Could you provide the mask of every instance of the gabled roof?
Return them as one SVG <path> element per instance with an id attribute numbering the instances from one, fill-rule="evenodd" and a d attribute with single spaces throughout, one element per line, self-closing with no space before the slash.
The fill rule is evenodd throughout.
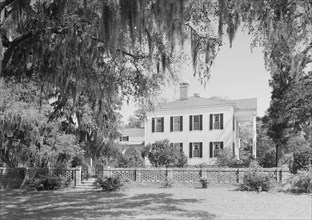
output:
<path id="1" fill-rule="evenodd" d="M 161 110 L 181 109 L 188 108 L 204 107 L 215 106 L 231 106 L 236 107 L 237 110 L 256 110 L 257 108 L 257 98 L 242 99 L 232 100 L 219 100 L 208 98 L 203 98 L 196 96 L 192 96 L 187 99 L 183 100 L 178 100 L 166 103 L 156 107 L 154 111 Z"/>

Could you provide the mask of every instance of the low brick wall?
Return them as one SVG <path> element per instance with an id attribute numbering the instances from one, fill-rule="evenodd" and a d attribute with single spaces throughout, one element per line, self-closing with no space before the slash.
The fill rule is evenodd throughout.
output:
<path id="1" fill-rule="evenodd" d="M 175 182 L 198 182 L 200 178 L 207 178 L 211 183 L 218 184 L 228 184 L 241 183 L 243 180 L 244 174 L 249 168 L 104 168 L 102 175 L 108 177 L 121 175 L 122 178 L 130 181 L 145 182 L 161 182 L 167 177 L 171 178 Z M 276 180 L 284 182 L 288 178 L 290 174 L 288 169 L 276 168 L 259 168 L 258 171 L 273 175 Z"/>
<path id="2" fill-rule="evenodd" d="M 14 188 L 20 188 L 25 179 L 32 179 L 41 175 L 46 175 L 50 176 L 55 175 L 60 176 L 58 175 L 65 177 L 66 179 L 73 180 L 74 182 L 76 173 L 75 174 L 76 169 L 75 168 L 71 169 L 56 169 L 50 170 L 46 168 L 12 168 L 0 167 L 0 188 L 8 188 L 6 187 Z"/>

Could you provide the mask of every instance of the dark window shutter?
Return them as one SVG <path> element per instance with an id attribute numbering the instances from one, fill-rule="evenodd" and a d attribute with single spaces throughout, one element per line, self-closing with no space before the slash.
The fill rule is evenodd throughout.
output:
<path id="1" fill-rule="evenodd" d="M 233 150 L 232 148 L 233 152 L 232 151 L 233 154 L 233 158 L 235 155 L 235 143 L 233 141 Z"/>
<path id="2" fill-rule="evenodd" d="M 162 130 L 160 131 L 164 132 L 164 117 L 161 118 L 161 122 Z"/>
<path id="3" fill-rule="evenodd" d="M 223 129 L 223 114 L 220 114 L 220 129 Z"/>
<path id="4" fill-rule="evenodd" d="M 209 156 L 211 159 L 213 156 L 213 142 L 210 142 Z"/>
<path id="5" fill-rule="evenodd" d="M 170 143 L 170 148 L 174 147 L 173 146 L 173 143 Z"/>
<path id="6" fill-rule="evenodd" d="M 213 130 L 213 114 L 210 114 L 210 130 Z"/>
<path id="7" fill-rule="evenodd" d="M 155 132 L 155 118 L 152 118 L 152 132 Z"/>
<path id="8" fill-rule="evenodd" d="M 183 152 L 183 143 L 180 143 L 180 151 Z"/>
<path id="9" fill-rule="evenodd" d="M 172 133 L 173 129 L 173 117 L 170 117 L 170 130 Z"/>
<path id="10" fill-rule="evenodd" d="M 183 116 L 180 116 L 180 131 L 183 131 Z"/>
<path id="11" fill-rule="evenodd" d="M 204 157 L 203 156 L 203 149 L 202 142 L 200 142 L 200 158 Z"/>
<path id="12" fill-rule="evenodd" d="M 189 126 L 190 124 L 189 128 L 191 132 L 192 130 L 192 115 L 190 115 L 189 120 Z"/>
<path id="13" fill-rule="evenodd" d="M 200 115 L 200 130 L 203 130 L 203 117 L 204 116 Z"/>
<path id="14" fill-rule="evenodd" d="M 233 131 L 235 131 L 235 116 L 233 116 Z"/>
<path id="15" fill-rule="evenodd" d="M 220 149 L 223 150 L 223 142 L 220 142 Z"/>
<path id="16" fill-rule="evenodd" d="M 192 158 L 192 143 L 189 143 L 189 158 Z"/>

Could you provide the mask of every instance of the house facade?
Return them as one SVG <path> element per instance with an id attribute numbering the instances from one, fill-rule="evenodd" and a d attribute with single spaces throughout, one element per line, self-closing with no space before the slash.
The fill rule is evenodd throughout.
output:
<path id="1" fill-rule="evenodd" d="M 219 151 L 225 148 L 230 148 L 235 157 L 239 158 L 240 137 L 239 136 L 239 124 L 243 122 L 252 122 L 253 126 L 253 141 L 252 154 L 255 159 L 256 155 L 256 128 L 257 98 L 234 100 L 219 100 L 202 98 L 195 94 L 194 96 L 188 97 L 188 83 L 180 83 L 180 99 L 175 101 L 164 104 L 158 107 L 152 112 L 147 113 L 145 124 L 145 144 L 153 143 L 158 140 L 167 139 L 171 142 L 171 147 L 177 147 L 184 152 L 188 159 L 188 165 L 195 165 L 200 163 L 213 164 L 216 162 L 216 157 Z"/>

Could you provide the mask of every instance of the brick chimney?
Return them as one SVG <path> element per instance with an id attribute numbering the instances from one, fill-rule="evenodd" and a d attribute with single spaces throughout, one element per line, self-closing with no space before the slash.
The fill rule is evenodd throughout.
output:
<path id="1" fill-rule="evenodd" d="M 188 97 L 188 89 L 189 85 L 188 82 L 181 82 L 180 85 L 180 100 L 186 100 Z"/>

